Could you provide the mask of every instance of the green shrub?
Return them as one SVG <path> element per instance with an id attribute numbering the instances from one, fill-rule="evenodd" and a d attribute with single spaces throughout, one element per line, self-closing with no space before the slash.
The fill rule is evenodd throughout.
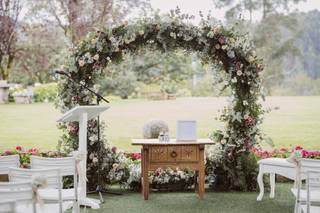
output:
<path id="1" fill-rule="evenodd" d="M 57 84 L 55 83 L 49 83 L 47 84 L 42 84 L 38 86 L 34 87 L 33 92 L 33 98 L 35 102 L 50 102 L 54 101 L 58 93 L 57 86 Z"/>

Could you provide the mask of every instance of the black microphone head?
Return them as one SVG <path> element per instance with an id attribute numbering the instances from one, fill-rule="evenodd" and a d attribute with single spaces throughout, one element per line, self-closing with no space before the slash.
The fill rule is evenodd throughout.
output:
<path id="1" fill-rule="evenodd" d="M 56 70 L 55 73 L 61 75 L 69 76 L 70 75 L 66 72 L 62 70 Z"/>

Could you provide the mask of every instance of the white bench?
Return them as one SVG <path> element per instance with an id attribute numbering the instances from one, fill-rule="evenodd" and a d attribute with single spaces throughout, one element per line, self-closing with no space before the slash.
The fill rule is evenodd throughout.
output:
<path id="1" fill-rule="evenodd" d="M 258 160 L 259 170 L 258 178 L 257 179 L 260 190 L 260 192 L 257 198 L 257 201 L 261 201 L 264 195 L 264 190 L 263 175 L 267 173 L 270 174 L 270 188 L 271 186 L 270 193 L 270 198 L 274 198 L 275 194 L 275 174 L 278 174 L 287 178 L 294 180 L 296 175 L 296 169 L 295 165 L 290 163 L 284 158 L 266 158 L 268 159 L 263 159 L 259 161 Z"/>

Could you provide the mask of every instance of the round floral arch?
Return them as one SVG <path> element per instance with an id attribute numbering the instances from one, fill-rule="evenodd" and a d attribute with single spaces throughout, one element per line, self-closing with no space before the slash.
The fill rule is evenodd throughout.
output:
<path id="1" fill-rule="evenodd" d="M 197 53 L 203 63 L 211 63 L 218 66 L 224 77 L 223 82 L 225 86 L 230 88 L 232 92 L 229 103 L 221 112 L 220 120 L 225 123 L 224 128 L 213 132 L 210 137 L 216 142 L 214 156 L 221 156 L 207 166 L 207 171 L 216 169 L 219 181 L 228 185 L 230 189 L 246 190 L 250 188 L 254 177 L 246 162 L 250 161 L 250 149 L 258 143 L 261 133 L 258 127 L 262 120 L 263 108 L 258 102 L 260 94 L 260 73 L 263 69 L 262 62 L 255 54 L 254 49 L 245 36 L 238 35 L 235 31 L 227 29 L 219 25 L 214 25 L 208 20 L 203 20 L 199 26 L 195 26 L 175 14 L 170 16 L 141 19 L 133 24 L 126 24 L 103 31 L 91 32 L 73 51 L 64 67 L 65 71 L 69 73 L 73 81 L 81 83 L 93 88 L 99 76 L 103 74 L 110 63 L 121 61 L 123 55 L 129 52 L 135 52 L 143 48 L 159 49 L 165 51 L 180 49 L 190 52 Z M 101 156 L 102 175 L 106 177 L 112 165 L 112 152 L 110 147 L 105 145 L 106 139 L 101 140 L 100 144 L 97 143 L 96 130 L 97 120 L 90 120 L 88 127 L 88 174 L 89 186 L 97 183 L 96 171 L 98 167 L 96 157 Z M 58 104 L 61 109 L 65 111 L 77 105 L 85 105 L 93 103 L 94 97 L 84 89 L 67 78 L 62 78 L 59 84 L 59 99 Z M 61 127 L 65 133 L 62 137 L 61 144 L 65 151 L 71 151 L 77 148 L 77 123 L 70 123 Z"/>

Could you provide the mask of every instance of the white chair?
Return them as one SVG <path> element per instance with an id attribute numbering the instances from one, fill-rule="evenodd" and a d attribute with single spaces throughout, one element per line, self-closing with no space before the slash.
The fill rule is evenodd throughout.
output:
<path id="1" fill-rule="evenodd" d="M 9 170 L 9 167 L 18 168 L 20 167 L 20 160 L 19 155 L 10 155 L 6 156 L 0 156 L 0 175 L 7 175 Z"/>
<path id="2" fill-rule="evenodd" d="M 61 177 L 68 176 L 73 176 L 73 178 L 74 188 L 66 189 L 62 189 L 62 201 L 73 201 L 73 212 L 78 212 L 81 210 L 80 209 L 78 201 L 78 176 L 76 170 L 76 161 L 75 157 L 50 158 L 35 156 L 31 156 L 30 159 L 30 164 L 32 169 L 53 168 L 59 168 L 61 172 Z M 56 190 L 54 189 L 45 189 L 47 190 L 42 190 L 40 194 L 43 199 L 50 200 L 56 200 L 58 199 Z"/>
<path id="3" fill-rule="evenodd" d="M 33 197 L 33 193 L 32 186 L 31 182 L 0 182 L 0 212 L 15 212 L 13 213 L 19 212 L 23 212 L 28 213 L 26 212 L 31 212 L 35 213 L 36 211 L 36 206 Z M 23 206 L 18 206 L 18 205 L 22 205 Z M 24 208 L 19 208 L 19 207 L 23 207 Z"/>
<path id="4" fill-rule="evenodd" d="M 59 205 L 55 205 L 56 208 L 47 208 L 49 209 L 45 211 L 47 212 L 55 212 L 55 213 L 59 212 L 61 213 L 69 207 L 70 207 L 70 203 L 62 203 L 62 177 L 59 169 L 53 169 L 55 168 L 47 169 L 33 169 L 13 168 L 9 168 L 9 181 L 12 182 L 22 182 L 27 180 L 33 182 L 31 181 L 35 182 L 38 177 L 38 180 L 43 177 L 43 180 L 46 180 L 46 187 L 42 189 L 42 188 L 37 189 L 37 194 L 39 199 L 45 203 L 56 203 Z M 47 199 L 45 198 L 41 195 L 43 191 L 50 190 L 50 189 L 54 189 L 53 190 L 57 199 L 53 200 Z"/>
<path id="5" fill-rule="evenodd" d="M 295 204 L 295 213 L 299 213 L 302 211 L 305 213 L 307 213 L 308 206 L 310 207 L 310 204 L 320 204 L 320 182 L 319 177 L 318 175 L 318 185 L 319 183 L 318 187 L 313 179 L 317 180 L 315 177 L 314 179 L 314 174 L 316 174 L 320 173 L 320 160 L 308 159 L 301 159 L 300 164 L 300 173 L 297 173 L 298 176 L 307 178 L 306 184 L 302 184 L 302 181 L 298 182 L 298 187 L 291 190 L 294 195 L 296 199 Z M 309 212 L 308 213 L 312 212 L 313 213 L 320 213 L 319 208 L 317 207 L 316 207 L 309 208 Z M 297 178 L 297 180 L 302 180 L 299 178 Z M 309 176 L 309 181 L 308 178 L 308 174 Z"/>

